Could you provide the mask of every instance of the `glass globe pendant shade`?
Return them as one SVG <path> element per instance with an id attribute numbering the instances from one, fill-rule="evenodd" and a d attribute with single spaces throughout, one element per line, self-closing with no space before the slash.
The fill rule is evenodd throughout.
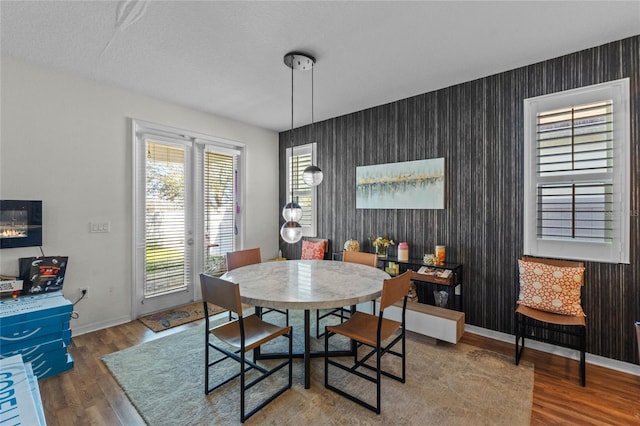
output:
<path id="1" fill-rule="evenodd" d="M 303 180 L 307 185 L 312 187 L 318 185 L 322 182 L 323 178 L 323 171 L 318 167 L 313 165 L 306 168 L 303 172 Z"/>
<path id="2" fill-rule="evenodd" d="M 286 243 L 292 244 L 296 243 L 301 240 L 302 236 L 302 229 L 301 225 L 297 222 L 291 221 L 286 221 L 281 228 L 280 233 L 281 236 Z"/>
<path id="3" fill-rule="evenodd" d="M 303 213 L 301 206 L 293 201 L 288 203 L 283 207 L 282 214 L 283 217 L 286 222 L 292 221 L 295 222 L 299 222 L 302 217 Z"/>

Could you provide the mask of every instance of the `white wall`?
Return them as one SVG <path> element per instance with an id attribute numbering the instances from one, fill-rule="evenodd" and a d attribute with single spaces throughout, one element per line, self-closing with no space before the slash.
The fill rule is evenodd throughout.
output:
<path id="1" fill-rule="evenodd" d="M 131 320 L 132 273 L 131 254 L 132 210 L 132 178 L 131 117 L 246 143 L 246 213 L 245 247 L 260 247 L 264 258 L 276 256 L 278 248 L 278 133 L 129 92 L 101 85 L 2 57 L 1 80 L 0 199 L 31 199 L 43 201 L 43 249 L 46 255 L 68 255 L 69 261 L 63 291 L 67 298 L 74 301 L 80 296 L 80 288 L 88 287 L 90 297 L 75 306 L 80 318 L 71 321 L 74 335 Z M 18 257 L 40 256 L 39 248 L 0 249 L 0 270 L 1 274 L 18 275 Z M 89 222 L 111 222 L 111 233 L 89 233 Z"/>

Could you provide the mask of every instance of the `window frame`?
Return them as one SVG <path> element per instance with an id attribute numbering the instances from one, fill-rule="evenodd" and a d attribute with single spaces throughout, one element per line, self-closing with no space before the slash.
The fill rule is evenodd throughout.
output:
<path id="1" fill-rule="evenodd" d="M 300 173 L 298 177 L 298 188 L 293 190 L 294 200 L 303 195 L 308 195 L 310 198 L 310 205 L 308 209 L 303 209 L 303 219 L 305 219 L 305 213 L 310 212 L 310 224 L 306 226 L 301 223 L 303 233 L 303 237 L 317 237 L 317 187 L 311 187 L 305 184 Z M 290 202 L 291 190 L 291 175 L 290 170 L 291 159 L 299 156 L 310 155 L 310 164 L 315 164 L 317 144 L 315 142 L 286 149 L 285 152 L 285 203 Z"/>
<path id="2" fill-rule="evenodd" d="M 629 226 L 630 204 L 630 162 L 629 158 L 630 146 L 630 115 L 629 78 L 617 80 L 575 89 L 524 99 L 524 255 L 551 257 L 609 263 L 629 263 L 630 230 Z M 614 198 L 611 214 L 613 218 L 612 242 L 571 241 L 564 239 L 538 238 L 537 233 L 538 185 L 557 182 L 564 183 L 582 183 L 582 178 L 572 177 L 570 172 L 564 175 L 548 177 L 538 176 L 536 164 L 537 160 L 537 114 L 607 100 L 613 100 L 613 169 L 609 177 L 613 186 Z M 590 178 L 604 180 L 604 176 L 594 175 Z"/>

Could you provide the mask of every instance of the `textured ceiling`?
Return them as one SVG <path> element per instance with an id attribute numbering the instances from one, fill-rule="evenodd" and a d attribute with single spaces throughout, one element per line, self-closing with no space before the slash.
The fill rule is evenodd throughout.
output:
<path id="1" fill-rule="evenodd" d="M 1 54 L 75 75 L 277 131 L 291 127 L 291 71 L 282 62 L 287 51 L 302 50 L 314 55 L 318 61 L 314 71 L 315 96 L 314 121 L 350 113 L 631 36 L 640 34 L 640 1 L 554 1 L 344 2 L 153 1 L 147 2 L 69 1 L 0 1 Z M 311 73 L 295 73 L 295 127 L 311 122 Z"/>

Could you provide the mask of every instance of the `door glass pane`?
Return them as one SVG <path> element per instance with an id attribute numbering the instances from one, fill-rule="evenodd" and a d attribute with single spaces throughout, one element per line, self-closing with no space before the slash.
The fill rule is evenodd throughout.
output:
<path id="1" fill-rule="evenodd" d="M 204 192 L 205 260 L 206 270 L 212 273 L 223 273 L 226 267 L 225 254 L 234 250 L 234 242 L 237 231 L 235 220 L 236 212 L 240 208 L 236 198 L 237 179 L 236 160 L 235 156 L 211 152 L 206 152 L 204 168 Z"/>
<path id="2" fill-rule="evenodd" d="M 185 289 L 187 285 L 185 247 L 185 150 L 179 147 L 147 141 L 145 215 L 145 277 L 144 296 L 148 297 L 173 291 Z"/>

